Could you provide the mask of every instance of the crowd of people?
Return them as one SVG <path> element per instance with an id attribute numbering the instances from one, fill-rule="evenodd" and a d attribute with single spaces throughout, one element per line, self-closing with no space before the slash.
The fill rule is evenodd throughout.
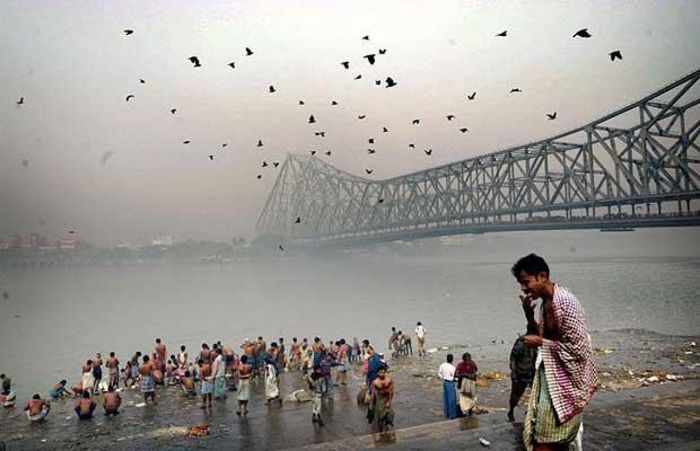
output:
<path id="1" fill-rule="evenodd" d="M 300 372 L 311 393 L 312 423 L 323 426 L 322 399 L 334 397 L 334 387 L 347 385 L 347 373 L 353 363 L 363 364 L 364 384 L 358 395 L 358 402 L 366 404 L 368 423 L 376 423 L 382 433 L 394 424 L 394 383 L 383 355 L 375 350 L 368 340 L 348 342 L 343 338 L 325 344 L 316 336 L 311 343 L 305 338 L 299 342 L 295 336 L 288 351 L 283 338 L 268 345 L 262 336 L 255 340 L 244 340 L 238 352 L 218 341 L 210 346 L 204 342 L 195 358 L 191 358 L 185 345 L 180 346 L 178 354 L 168 354 L 165 344 L 157 337 L 151 355 L 136 352 L 123 367 L 113 351 L 105 361 L 99 353 L 82 365 L 80 382 L 69 389 L 65 379 L 54 385 L 48 395 L 53 399 L 77 395 L 75 410 L 78 419 L 92 419 L 97 406 L 93 396 L 101 396 L 105 415 L 118 415 L 121 406 L 120 385 L 137 388 L 144 395 L 144 403 L 156 404 L 156 387 L 160 385 L 177 386 L 185 397 L 196 397 L 198 383 L 202 409 L 212 408 L 212 399 L 225 399 L 230 391 L 236 391 L 238 416 L 246 416 L 251 395 L 251 381 L 264 380 L 266 404 L 282 403 L 279 386 L 279 375 L 284 372 Z M 597 378 L 591 344 L 582 307 L 573 294 L 550 280 L 549 267 L 541 257 L 531 254 L 517 261 L 511 271 L 522 291 L 520 299 L 527 324 L 526 334 L 517 339 L 510 354 L 511 390 L 508 419 L 514 422 L 514 410 L 526 389 L 531 388 L 524 426 L 523 439 L 527 450 L 559 449 L 575 442 L 580 446 L 583 431 L 582 414 L 597 387 Z M 478 366 L 465 351 L 456 367 L 453 354 L 448 354 L 436 372 L 443 385 L 443 408 L 445 417 L 450 419 L 473 414 L 476 410 Z M 392 326 L 388 346 L 393 358 L 413 354 L 411 336 Z M 25 408 L 29 421 L 43 421 L 50 411 L 51 403 L 35 393 Z M 0 403 L 6 407 L 14 406 L 15 398 L 10 377 L 0 373 Z M 419 356 L 426 356 L 425 343 L 427 330 L 419 320 L 415 330 Z M 535 318 L 535 301 L 539 301 L 539 319 Z M 107 370 L 107 379 L 103 380 L 103 365 Z"/>

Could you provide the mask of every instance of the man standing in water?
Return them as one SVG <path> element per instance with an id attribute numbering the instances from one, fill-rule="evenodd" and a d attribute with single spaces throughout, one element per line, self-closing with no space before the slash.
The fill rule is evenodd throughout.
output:
<path id="1" fill-rule="evenodd" d="M 162 343 L 160 338 L 155 338 L 155 345 L 154 350 L 157 356 L 158 360 L 162 367 L 158 369 L 162 371 L 165 363 L 167 359 L 167 350 L 166 346 Z"/>
<path id="2" fill-rule="evenodd" d="M 425 351 L 425 339 L 427 332 L 421 321 L 418 321 L 415 331 L 417 339 L 418 347 L 418 356 L 425 356 L 426 352 Z"/>
<path id="3" fill-rule="evenodd" d="M 99 386 L 101 382 L 102 378 L 102 366 L 103 362 L 100 353 L 96 353 L 96 356 L 93 362 L 92 368 L 94 380 L 94 384 L 92 390 L 93 394 L 99 394 Z"/>
<path id="4" fill-rule="evenodd" d="M 139 367 L 140 379 L 140 390 L 144 397 L 144 402 L 147 403 L 149 398 L 152 400 L 153 404 L 156 404 L 155 393 L 155 382 L 152 375 L 154 369 L 152 364 L 148 355 L 143 355 L 143 364 Z"/>
<path id="5" fill-rule="evenodd" d="M 198 364 L 200 369 L 201 387 L 202 404 L 201 408 L 206 408 L 208 403 L 208 407 L 212 407 L 212 396 L 214 385 L 214 378 L 212 375 L 212 368 L 210 363 L 199 358 Z"/>
<path id="6" fill-rule="evenodd" d="M 237 415 L 241 416 L 241 415 L 245 416 L 249 412 L 247 407 L 250 397 L 250 380 L 253 369 L 249 362 L 248 356 L 244 354 L 241 358 L 241 361 L 239 367 L 239 378 L 237 395 L 238 407 Z"/>
<path id="7" fill-rule="evenodd" d="M 575 440 L 579 442 L 582 429 L 582 413 L 596 390 L 598 382 L 593 354 L 583 309 L 577 298 L 567 290 L 551 281 L 549 268 L 544 258 L 531 254 L 520 259 L 511 269 L 523 292 L 520 299 L 528 324 L 528 330 L 536 330 L 537 334 L 529 334 L 524 337 L 524 344 L 530 348 L 540 348 L 535 365 L 535 372 L 530 400 L 523 430 L 523 440 L 528 451 L 535 450 L 545 451 L 565 448 Z M 533 300 L 542 299 L 539 323 L 535 318 Z"/>
<path id="8" fill-rule="evenodd" d="M 115 356 L 115 352 L 110 352 L 109 357 L 104 365 L 108 368 L 109 374 L 108 372 L 109 377 L 108 381 L 109 385 L 117 389 L 119 385 L 119 360 Z"/>
<path id="9" fill-rule="evenodd" d="M 378 371 L 377 377 L 372 384 L 372 393 L 369 408 L 372 413 L 371 416 L 377 419 L 379 432 L 385 432 L 388 426 L 393 426 L 394 416 L 394 412 L 392 408 L 392 404 L 394 393 L 394 387 L 393 380 L 386 374 L 387 366 L 381 365 Z"/>

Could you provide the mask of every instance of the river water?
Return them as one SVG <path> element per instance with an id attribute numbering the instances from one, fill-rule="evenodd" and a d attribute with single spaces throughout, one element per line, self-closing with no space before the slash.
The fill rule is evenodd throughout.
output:
<path id="1" fill-rule="evenodd" d="M 585 306 L 590 329 L 640 328 L 668 334 L 699 334 L 700 295 L 700 228 L 679 229 L 642 229 L 632 232 L 567 231 L 503 233 L 393 243 L 313 254 L 292 249 L 278 255 L 225 264 L 144 263 L 139 265 L 13 270 L 0 273 L 0 289 L 11 294 L 9 299 L 0 301 L 0 371 L 12 376 L 20 400 L 34 392 L 47 393 L 50 385 L 63 378 L 77 382 L 82 362 L 96 353 L 115 351 L 123 362 L 137 350 L 152 352 L 155 337 L 162 337 L 170 352 L 185 343 L 193 356 L 202 342 L 239 343 L 243 338 L 262 335 L 270 342 L 281 336 L 289 343 L 292 337 L 368 338 L 384 350 L 391 326 L 412 331 L 418 319 L 428 328 L 428 344 L 482 344 L 497 340 L 511 340 L 525 327 L 518 299 L 518 288 L 509 271 L 513 261 L 529 252 L 538 252 L 549 261 L 553 279 L 574 292 Z"/>

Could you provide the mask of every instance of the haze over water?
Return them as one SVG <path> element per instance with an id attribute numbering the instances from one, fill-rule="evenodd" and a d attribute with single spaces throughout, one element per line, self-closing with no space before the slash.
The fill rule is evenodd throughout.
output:
<path id="1" fill-rule="evenodd" d="M 368 338 L 384 351 L 391 325 L 411 333 L 418 319 L 428 327 L 428 347 L 449 344 L 488 344 L 493 339 L 511 341 L 525 326 L 517 298 L 518 287 L 508 271 L 517 258 L 534 250 L 549 261 L 553 279 L 572 290 L 584 304 L 591 330 L 641 328 L 668 334 L 697 334 L 700 309 L 696 298 L 700 290 L 700 228 L 639 230 L 627 233 L 602 233 L 598 231 L 525 232 L 454 237 L 448 240 L 432 239 L 310 254 L 293 249 L 276 257 L 263 257 L 227 264 L 197 264 L 149 263 L 136 266 L 81 267 L 7 271 L 0 273 L 0 284 L 12 297 L 3 301 L 0 318 L 0 370 L 12 376 L 20 398 L 35 391 L 47 392 L 51 384 L 63 378 L 73 382 L 80 376 L 80 364 L 98 352 L 115 351 L 123 363 L 137 350 L 152 352 L 154 337 L 162 337 L 171 353 L 184 343 L 194 356 L 202 343 L 217 340 L 238 345 L 242 339 L 263 335 L 269 343 L 281 336 L 289 343 L 292 337 Z"/>

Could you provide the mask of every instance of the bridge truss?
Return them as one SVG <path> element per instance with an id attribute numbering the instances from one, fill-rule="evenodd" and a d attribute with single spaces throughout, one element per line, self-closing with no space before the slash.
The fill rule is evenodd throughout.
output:
<path id="1" fill-rule="evenodd" d="M 256 226 L 259 235 L 281 236 L 297 240 L 391 239 L 458 233 L 546 228 L 601 227 L 607 225 L 679 225 L 698 224 L 700 216 L 693 208 L 700 195 L 700 74 L 699 70 L 634 103 L 584 126 L 551 138 L 384 180 L 372 180 L 347 173 L 311 156 L 288 155 Z"/>

